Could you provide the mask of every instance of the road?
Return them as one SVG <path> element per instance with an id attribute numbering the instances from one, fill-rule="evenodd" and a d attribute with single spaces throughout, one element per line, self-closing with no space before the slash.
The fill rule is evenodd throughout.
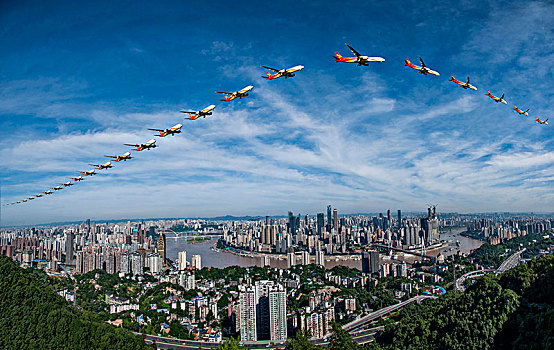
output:
<path id="1" fill-rule="evenodd" d="M 383 330 L 382 326 L 360 331 L 354 331 L 372 321 L 401 308 L 415 301 L 420 302 L 425 299 L 438 298 L 434 296 L 420 295 L 394 305 L 383 308 L 343 326 L 343 328 L 351 333 L 354 341 L 359 344 L 364 344 L 373 340 L 377 332 Z M 160 336 L 140 334 L 135 332 L 136 335 L 144 335 L 148 344 L 155 342 L 158 349 L 180 349 L 185 350 L 212 349 L 217 348 L 219 344 L 199 341 L 187 340 L 183 340 Z M 268 341 L 259 341 L 261 342 L 243 344 L 243 346 L 252 349 L 284 348 L 285 344 L 272 344 Z M 329 344 L 329 337 L 322 339 L 312 339 L 311 342 L 315 344 L 325 346 Z"/>
<path id="2" fill-rule="evenodd" d="M 415 301 L 420 302 L 423 300 L 431 298 L 437 298 L 434 296 L 421 295 L 414 297 L 400 303 L 383 308 L 360 318 L 351 322 L 341 327 L 345 330 L 350 331 L 358 328 L 362 326 L 367 323 L 379 318 L 385 315 L 401 308 Z"/>
<path id="3" fill-rule="evenodd" d="M 511 256 L 504 260 L 500 266 L 495 270 L 489 269 L 472 271 L 465 274 L 456 280 L 456 290 L 464 292 L 466 288 L 465 281 L 468 279 L 480 277 L 486 274 L 491 273 L 500 274 L 518 265 L 521 259 L 521 254 L 526 250 L 525 248 L 511 255 Z"/>

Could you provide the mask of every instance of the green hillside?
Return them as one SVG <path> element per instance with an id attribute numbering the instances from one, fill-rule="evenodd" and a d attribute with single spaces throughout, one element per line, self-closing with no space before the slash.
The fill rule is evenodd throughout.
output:
<path id="1" fill-rule="evenodd" d="M 498 276 L 486 276 L 475 283 L 464 292 L 451 292 L 435 300 L 407 307 L 397 317 L 398 323 L 389 325 L 371 347 L 375 349 L 554 349 L 554 255 L 540 257 Z"/>
<path id="2" fill-rule="evenodd" d="M 30 273 L 20 268 L 7 257 L 0 256 L 0 349 L 116 349 L 120 350 L 129 349 L 150 349 L 142 339 L 125 330 L 116 328 L 101 321 L 93 314 L 74 308 L 52 290 L 35 279 Z"/>

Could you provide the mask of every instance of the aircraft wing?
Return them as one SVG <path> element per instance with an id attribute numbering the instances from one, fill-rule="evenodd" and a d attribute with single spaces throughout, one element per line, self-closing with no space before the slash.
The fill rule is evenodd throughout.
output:
<path id="1" fill-rule="evenodd" d="M 196 114 L 199 112 L 197 111 L 180 111 L 178 112 L 185 113 L 191 113 Z"/>
<path id="2" fill-rule="evenodd" d="M 273 68 L 266 66 L 262 66 L 262 67 L 275 72 L 279 72 L 281 70 Z"/>
<path id="3" fill-rule="evenodd" d="M 130 146 L 137 147 L 140 145 L 136 144 L 125 144 L 123 145 Z"/>
<path id="4" fill-rule="evenodd" d="M 353 54 L 357 57 L 361 56 L 362 55 L 358 52 L 348 44 L 346 43 L 345 43 L 347 47 L 351 50 Z"/>
<path id="5" fill-rule="evenodd" d="M 219 91 L 215 91 L 215 93 L 226 94 L 232 94 L 235 92 L 229 92 Z"/>
<path id="6" fill-rule="evenodd" d="M 157 129 L 153 129 L 149 128 L 146 130 L 159 131 L 157 132 L 162 132 L 165 130 Z"/>
<path id="7" fill-rule="evenodd" d="M 422 67 L 426 67 L 421 57 L 419 55 L 419 57 Z"/>

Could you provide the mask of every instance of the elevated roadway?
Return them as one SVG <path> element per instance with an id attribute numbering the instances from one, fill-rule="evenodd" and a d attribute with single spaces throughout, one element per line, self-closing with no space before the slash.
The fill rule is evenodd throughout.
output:
<path id="1" fill-rule="evenodd" d="M 350 332 L 351 331 L 361 327 L 370 322 L 377 319 L 382 317 L 407 305 L 415 301 L 419 303 L 420 302 L 426 299 L 433 299 L 438 297 L 433 296 L 423 295 L 419 295 L 402 302 L 386 307 L 371 313 L 367 315 L 357 319 L 347 324 L 343 325 L 343 329 Z"/>
<path id="2" fill-rule="evenodd" d="M 496 269 L 489 269 L 477 270 L 469 272 L 457 279 L 455 284 L 456 290 L 461 291 L 465 291 L 466 287 L 465 283 L 467 279 L 477 278 L 490 273 L 500 274 L 518 265 L 521 260 L 521 254 L 527 249 L 523 249 L 514 253 L 509 257 L 503 261 L 501 265 Z"/>

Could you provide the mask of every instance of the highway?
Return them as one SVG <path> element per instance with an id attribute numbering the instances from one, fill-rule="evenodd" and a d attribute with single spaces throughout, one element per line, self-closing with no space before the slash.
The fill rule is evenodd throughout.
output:
<path id="1" fill-rule="evenodd" d="M 374 320 L 386 315 L 407 305 L 415 301 L 420 302 L 425 299 L 438 298 L 434 296 L 420 295 L 394 305 L 389 306 L 369 314 L 342 327 L 351 334 L 354 341 L 359 344 L 364 344 L 373 340 L 376 333 L 385 328 L 381 326 L 365 330 L 357 331 L 355 330 Z M 200 341 L 186 340 L 176 339 L 162 336 L 148 335 L 134 332 L 137 335 L 144 335 L 148 344 L 155 342 L 158 349 L 180 349 L 185 350 L 212 349 L 217 348 L 219 344 Z M 260 341 L 258 342 L 241 344 L 245 347 L 251 349 L 265 349 L 272 348 L 277 349 L 285 347 L 285 343 L 276 344 L 272 344 L 268 341 Z M 310 341 L 315 344 L 325 346 L 329 344 L 329 337 L 321 339 L 311 339 Z"/>
<path id="2" fill-rule="evenodd" d="M 401 308 L 415 301 L 420 302 L 423 300 L 431 298 L 438 298 L 434 296 L 419 295 L 402 302 L 383 308 L 346 324 L 342 327 L 344 330 L 351 331 L 355 329 L 359 328 L 367 323 L 372 321 Z"/>
<path id="3" fill-rule="evenodd" d="M 382 249 L 388 249 L 405 253 L 417 256 L 423 256 L 423 258 L 430 259 L 428 260 L 435 261 L 436 257 L 424 254 L 419 253 L 412 251 L 399 248 L 395 247 L 390 247 L 386 245 L 376 243 L 372 243 L 371 245 Z"/>
<path id="4" fill-rule="evenodd" d="M 500 266 L 496 271 L 497 275 L 504 272 L 518 265 L 518 264 L 521 259 L 521 254 L 526 250 L 525 248 L 513 254 L 503 262 Z"/>
<path id="5" fill-rule="evenodd" d="M 490 269 L 478 270 L 469 272 L 465 274 L 456 280 L 456 290 L 464 292 L 466 288 L 465 281 L 468 279 L 480 277 L 486 274 L 493 273 L 500 274 L 518 265 L 521 259 L 521 254 L 526 250 L 525 248 L 511 255 L 511 256 L 504 260 L 500 266 L 496 270 Z"/>

